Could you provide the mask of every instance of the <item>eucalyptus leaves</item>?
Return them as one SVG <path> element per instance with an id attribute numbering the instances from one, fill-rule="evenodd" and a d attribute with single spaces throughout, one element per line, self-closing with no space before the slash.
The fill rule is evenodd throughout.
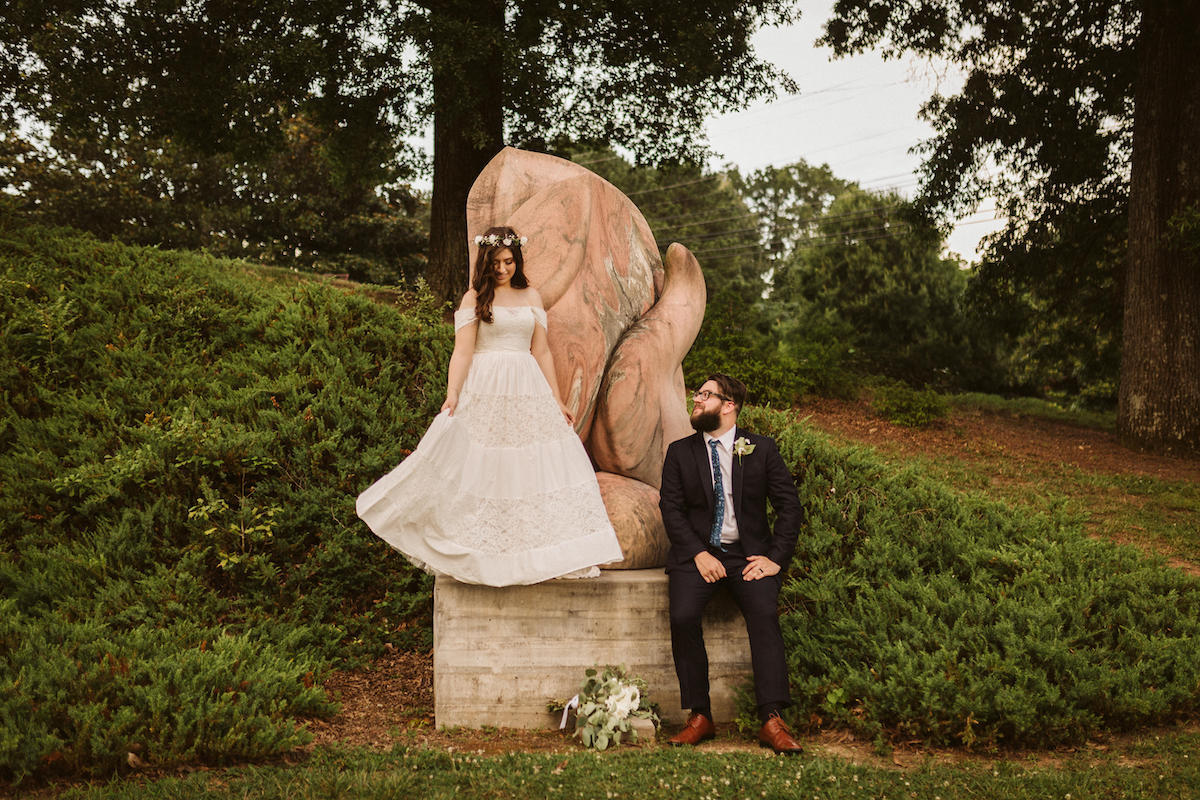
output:
<path id="1" fill-rule="evenodd" d="M 610 745 L 620 744 L 623 738 L 637 740 L 637 732 L 630 721 L 635 718 L 651 719 L 657 728 L 659 718 L 647 699 L 647 690 L 644 681 L 627 674 L 624 667 L 607 666 L 601 674 L 594 668 L 585 671 L 586 678 L 578 695 L 565 706 L 577 705 L 575 734 L 580 737 L 584 746 L 604 750 Z"/>

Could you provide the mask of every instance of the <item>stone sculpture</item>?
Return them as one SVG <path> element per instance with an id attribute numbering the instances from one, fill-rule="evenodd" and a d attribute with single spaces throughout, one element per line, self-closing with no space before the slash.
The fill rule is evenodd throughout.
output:
<path id="1" fill-rule="evenodd" d="M 505 148 L 485 167 L 473 185 L 467 203 L 468 230 L 473 234 L 490 226 L 508 224 L 529 239 L 525 246 L 526 274 L 546 305 L 552 353 L 562 394 L 575 417 L 575 425 L 597 469 L 599 486 L 626 559 L 609 569 L 637 569 L 664 565 L 668 544 L 657 504 L 662 464 L 667 444 L 690 433 L 681 363 L 700 328 L 707 299 L 698 261 L 682 244 L 671 244 L 663 260 L 643 215 L 616 187 L 579 165 L 553 156 Z"/>

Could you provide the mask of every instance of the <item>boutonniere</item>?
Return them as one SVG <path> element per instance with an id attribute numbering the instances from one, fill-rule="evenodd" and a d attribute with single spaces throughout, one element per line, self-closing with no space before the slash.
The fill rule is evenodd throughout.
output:
<path id="1" fill-rule="evenodd" d="M 750 443 L 748 439 L 744 437 L 740 437 L 734 440 L 732 453 L 740 458 L 743 456 L 752 454 L 755 449 L 756 445 Z"/>

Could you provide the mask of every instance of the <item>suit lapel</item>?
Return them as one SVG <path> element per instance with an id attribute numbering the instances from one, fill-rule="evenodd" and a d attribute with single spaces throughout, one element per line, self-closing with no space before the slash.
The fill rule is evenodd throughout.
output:
<path id="1" fill-rule="evenodd" d="M 742 457 L 738 456 L 735 453 L 732 457 L 732 473 L 733 489 L 732 493 L 734 505 L 735 518 L 739 520 L 742 519 L 742 493 L 744 472 L 742 464 Z M 741 429 L 735 427 L 734 434 L 734 442 L 743 435 Z"/>
<path id="2" fill-rule="evenodd" d="M 705 444 L 703 434 L 698 432 L 692 436 L 692 448 L 699 481 L 705 493 L 709 509 L 715 511 L 715 503 L 710 452 Z"/>

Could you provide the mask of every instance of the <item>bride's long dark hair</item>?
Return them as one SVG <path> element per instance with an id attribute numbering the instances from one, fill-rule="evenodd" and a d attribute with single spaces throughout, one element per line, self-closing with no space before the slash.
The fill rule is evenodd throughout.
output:
<path id="1" fill-rule="evenodd" d="M 523 255 L 519 236 L 510 226 L 493 226 L 482 234 L 484 240 L 493 237 L 496 244 L 481 243 L 478 247 L 478 251 L 473 271 L 472 287 L 476 293 L 475 315 L 482 322 L 493 322 L 492 308 L 496 285 L 495 273 L 493 267 L 496 254 L 505 249 L 511 250 L 514 261 L 514 271 L 509 284 L 518 289 L 527 288 L 529 284 L 523 270 Z M 513 244 L 503 245 L 502 239 L 510 239 Z"/>

